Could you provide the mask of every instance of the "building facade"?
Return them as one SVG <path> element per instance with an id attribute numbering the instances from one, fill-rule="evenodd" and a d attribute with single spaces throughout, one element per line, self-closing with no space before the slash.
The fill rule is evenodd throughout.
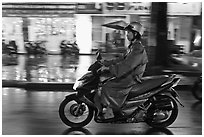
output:
<path id="1" fill-rule="evenodd" d="M 25 52 L 24 45 L 24 41 L 32 41 L 41 40 L 46 41 L 46 47 L 48 52 L 59 53 L 59 45 L 62 40 L 66 40 L 72 42 L 76 41 L 80 50 L 80 53 L 84 53 L 88 54 L 99 48 L 106 51 L 115 51 L 113 49 L 125 47 L 129 43 L 125 38 L 125 32 L 112 29 L 101 26 L 104 24 L 116 21 L 125 21 L 123 22 L 139 21 L 144 25 L 145 31 L 143 38 L 144 38 L 144 45 L 151 46 L 151 42 L 148 41 L 150 25 L 151 6 L 151 2 L 113 2 L 96 3 L 92 2 L 88 3 L 77 3 L 73 2 L 71 3 L 2 3 L 2 38 L 7 42 L 11 40 L 15 40 L 19 48 L 19 52 Z M 172 2 L 168 4 L 168 40 L 172 40 L 175 45 L 184 45 L 184 52 L 187 53 L 192 50 L 192 41 L 194 41 L 195 35 L 201 35 L 202 25 L 201 9 L 202 3 L 200 2 L 178 3 Z"/>

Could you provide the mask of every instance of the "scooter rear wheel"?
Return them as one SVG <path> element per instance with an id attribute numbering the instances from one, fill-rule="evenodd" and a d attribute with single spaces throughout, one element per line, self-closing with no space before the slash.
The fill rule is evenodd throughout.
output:
<path id="1" fill-rule="evenodd" d="M 73 95 L 70 95 L 64 99 L 60 105 L 59 110 L 59 115 L 62 121 L 67 125 L 74 128 L 79 127 L 83 127 L 85 126 L 92 120 L 94 111 L 87 105 L 83 103 L 79 103 L 75 94 L 71 94 Z"/>
<path id="2" fill-rule="evenodd" d="M 172 97 L 165 95 L 157 95 L 156 97 L 155 95 L 156 101 L 151 102 L 152 104 L 148 110 L 147 112 L 147 116 L 146 123 L 152 127 L 158 128 L 162 128 L 167 127 L 173 123 L 176 119 L 178 115 L 178 106 L 176 102 Z M 162 114 L 163 116 L 163 118 L 159 118 L 158 114 Z M 163 103 L 166 105 L 161 105 Z M 165 103 L 164 101 L 165 99 Z"/>

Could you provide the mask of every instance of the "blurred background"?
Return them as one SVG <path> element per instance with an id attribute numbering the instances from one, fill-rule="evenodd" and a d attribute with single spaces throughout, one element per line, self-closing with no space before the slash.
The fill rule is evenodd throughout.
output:
<path id="1" fill-rule="evenodd" d="M 145 46 L 149 60 L 144 76 L 176 73 L 181 79 L 180 85 L 187 85 L 188 91 L 190 91 L 202 74 L 202 2 L 2 2 L 2 57 L 3 113 L 3 130 L 4 134 L 58 134 L 62 133 L 53 127 L 49 128 L 49 123 L 45 124 L 48 128 L 43 131 L 37 128 L 32 131 L 27 130 L 39 127 L 40 122 L 35 121 L 24 121 L 29 128 L 13 128 L 14 125 L 23 124 L 19 121 L 12 123 L 13 112 L 19 111 L 15 105 L 21 106 L 23 116 L 27 116 L 27 112 L 34 111 L 37 113 L 42 111 L 44 107 L 37 110 L 34 101 L 40 101 L 38 99 L 42 99 L 42 103 L 47 103 L 50 108 L 48 111 L 54 108 L 58 109 L 58 105 L 63 98 L 65 93 L 61 91 L 60 87 L 56 87 L 58 92 L 29 92 L 29 89 L 19 89 L 18 84 L 16 87 L 16 82 L 36 82 L 47 83 L 52 82 L 73 84 L 77 78 L 83 75 L 87 70 L 90 64 L 95 61 L 95 54 L 97 50 L 100 50 L 104 59 L 109 59 L 125 52 L 129 43 L 123 30 L 118 30 L 117 27 L 123 27 L 133 21 L 140 21 L 144 28 L 144 32 L 141 43 Z M 195 125 L 196 130 L 188 130 L 188 128 L 180 131 L 173 129 L 174 134 L 201 134 L 202 102 L 200 111 L 186 110 L 180 113 L 183 114 L 193 112 Z M 193 104 L 194 97 L 188 99 L 190 94 L 186 89 L 181 93 L 186 97 L 182 98 L 187 102 L 187 106 Z M 188 116 L 181 118 L 177 124 L 181 127 L 190 123 L 182 123 Z M 56 116 L 57 110 L 48 117 L 43 119 L 52 119 L 51 115 Z M 58 118 L 54 122 L 63 128 Z M 17 115 L 19 119 L 24 119 L 19 113 Z M 35 119 L 35 115 L 29 115 L 28 117 Z M 50 129 L 54 129 L 57 131 L 49 133 Z M 39 91 L 37 86 L 34 91 Z M 26 107 L 24 103 L 30 103 Z M 96 129 L 91 129 L 94 133 Z M 47 91 L 45 86 L 43 90 Z M 133 133 L 131 131 L 126 134 Z M 146 132 L 141 133 L 146 135 Z"/>
<path id="2" fill-rule="evenodd" d="M 59 53 L 60 49 L 59 45 L 64 39 L 70 43 L 76 42 L 79 48 L 79 53 L 85 53 L 89 54 L 99 48 L 103 49 L 106 52 L 113 52 L 116 47 L 121 48 L 128 44 L 123 31 L 116 30 L 101 26 L 105 24 L 117 21 L 124 21 L 128 23 L 132 21 L 138 21 L 142 23 L 144 27 L 144 45 L 149 46 L 155 46 L 153 41 L 149 40 L 150 35 L 157 30 L 155 23 L 163 24 L 167 26 L 167 39 L 173 46 L 182 47 L 182 52 L 187 53 L 201 46 L 202 17 L 201 4 L 200 2 L 194 2 L 186 3 L 178 2 L 180 3 L 173 2 L 167 3 L 166 9 L 161 9 L 164 14 L 158 13 L 159 3 L 143 2 L 122 2 L 107 3 L 109 2 L 97 3 L 92 2 L 86 3 L 77 3 L 71 2 L 73 3 L 2 3 L 2 40 L 7 44 L 12 41 L 14 41 L 18 48 L 17 53 L 26 53 L 26 49 L 24 47 L 25 42 L 34 41 L 41 41 L 45 42 L 45 46 L 48 53 Z M 164 18 L 168 18 L 166 22 Z"/>
<path id="3" fill-rule="evenodd" d="M 93 55 L 99 49 L 104 53 L 108 53 L 110 55 L 124 53 L 129 43 L 123 30 L 113 29 L 119 26 L 123 26 L 132 21 L 138 21 L 142 23 L 144 27 L 144 33 L 142 42 L 147 51 L 149 59 L 149 67 L 158 66 L 170 66 L 171 63 L 178 63 L 178 61 L 189 64 L 195 68 L 201 70 L 202 44 L 201 36 L 202 34 L 202 2 L 191 2 L 187 3 L 177 2 L 162 3 L 152 2 L 103 2 L 99 3 L 93 2 L 80 3 L 76 2 L 60 3 L 25 3 L 18 3 L 2 3 L 2 42 L 3 64 L 13 64 L 8 62 L 10 60 L 15 62 L 19 56 L 15 55 L 62 55 L 63 57 L 67 55 Z"/>

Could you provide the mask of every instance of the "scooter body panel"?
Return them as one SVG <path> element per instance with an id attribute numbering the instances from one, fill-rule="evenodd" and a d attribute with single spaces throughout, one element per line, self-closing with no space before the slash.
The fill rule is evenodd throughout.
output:
<path id="1" fill-rule="evenodd" d="M 160 75 L 162 76 L 146 77 L 145 79 L 145 76 L 142 80 L 142 83 L 140 83 L 133 85 L 131 90 L 127 98 L 127 99 L 131 99 L 132 98 L 148 92 L 159 87 L 169 79 L 169 77 L 165 75 Z"/>

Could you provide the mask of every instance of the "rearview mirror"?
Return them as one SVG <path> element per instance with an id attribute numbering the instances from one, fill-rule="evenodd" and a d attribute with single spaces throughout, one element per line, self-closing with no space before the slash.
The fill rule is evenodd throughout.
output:
<path id="1" fill-rule="evenodd" d="M 100 61 L 102 58 L 102 57 L 100 53 L 100 50 L 97 50 L 96 55 L 97 55 L 96 59 L 98 60 L 96 61 Z"/>

